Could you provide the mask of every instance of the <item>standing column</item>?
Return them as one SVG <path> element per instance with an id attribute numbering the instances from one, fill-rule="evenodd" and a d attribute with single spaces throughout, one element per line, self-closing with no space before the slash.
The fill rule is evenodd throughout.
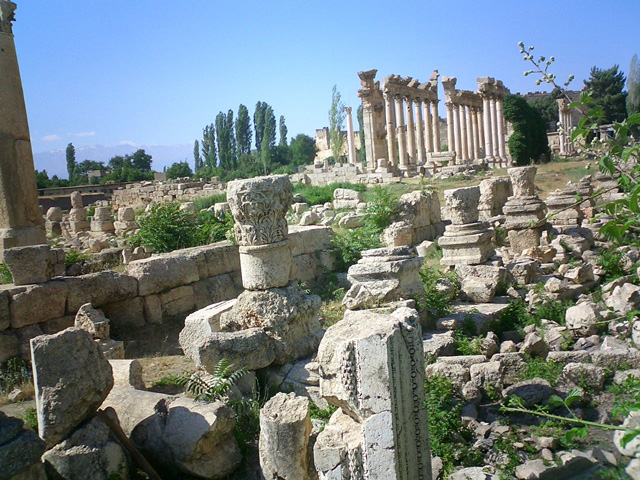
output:
<path id="1" fill-rule="evenodd" d="M 0 5 L 0 93 L 0 159 L 0 261 L 5 249 L 46 243 L 45 232 L 39 206 L 29 128 L 19 68 L 12 30 L 16 6 L 13 2 L 1 0 Z"/>
<path id="2" fill-rule="evenodd" d="M 348 161 L 351 165 L 355 164 L 356 154 L 355 148 L 354 135 L 352 115 L 352 107 L 346 107 L 345 109 L 346 113 L 347 127 L 348 156 Z"/>
<path id="3" fill-rule="evenodd" d="M 465 107 L 464 105 L 459 105 L 458 109 L 459 113 L 460 137 L 461 151 L 461 160 L 466 162 L 469 157 L 467 147 L 467 127 Z"/>
<path id="4" fill-rule="evenodd" d="M 455 152 L 455 137 L 454 130 L 455 132 L 454 119 L 454 105 L 450 103 L 446 104 L 447 114 L 447 130 L 448 152 Z"/>
<path id="5" fill-rule="evenodd" d="M 463 160 L 462 154 L 461 139 L 460 117 L 459 110 L 459 106 L 454 104 L 453 109 L 454 133 L 455 150 L 456 154 L 456 160 L 459 161 Z"/>
<path id="6" fill-rule="evenodd" d="M 404 97 L 405 105 L 406 120 L 407 142 L 407 150 L 409 163 L 414 164 L 416 163 L 416 143 L 415 128 L 413 112 L 413 101 L 412 97 L 406 96 Z"/>
<path id="7" fill-rule="evenodd" d="M 492 152 L 492 156 L 501 164 L 501 160 L 499 156 L 498 138 L 497 125 L 496 106 L 496 102 L 495 98 L 490 98 L 490 112 L 491 122 L 492 142 L 493 148 Z"/>
<path id="8" fill-rule="evenodd" d="M 432 125 L 430 107 L 430 103 L 428 100 L 423 103 L 424 118 L 425 120 L 424 131 L 424 135 L 426 152 L 433 152 L 434 150 L 432 136 Z"/>
<path id="9" fill-rule="evenodd" d="M 496 110 L 498 129 L 498 141 L 499 153 L 501 161 L 506 161 L 507 157 L 506 156 L 505 128 L 505 122 L 504 118 L 503 111 L 502 99 L 497 99 L 496 104 Z"/>
<path id="10" fill-rule="evenodd" d="M 392 95 L 385 93 L 384 95 L 385 105 L 386 127 L 387 136 L 388 158 L 389 164 L 396 168 L 398 164 L 396 154 L 396 131 L 394 111 L 394 99 Z M 377 163 L 377 159 L 373 161 Z"/>
<path id="11" fill-rule="evenodd" d="M 483 117 L 484 111 L 482 107 L 478 107 L 477 110 L 478 132 L 478 136 L 479 150 L 480 154 L 479 158 L 485 158 L 486 156 L 484 149 L 484 124 Z"/>
<path id="12" fill-rule="evenodd" d="M 416 131 L 417 155 L 417 164 L 422 166 L 425 162 L 425 155 L 424 134 L 425 132 L 423 123 L 422 112 L 422 101 L 420 98 L 416 98 L 414 103 L 415 107 Z"/>
<path id="13" fill-rule="evenodd" d="M 467 133 L 467 143 L 468 159 L 474 159 L 473 146 L 474 145 L 473 140 L 474 132 L 473 128 L 472 113 L 472 109 L 468 104 L 465 108 L 466 127 Z"/>
<path id="14" fill-rule="evenodd" d="M 401 95 L 397 95 L 395 98 L 395 107 L 397 131 L 396 132 L 398 143 L 399 165 L 399 169 L 404 172 L 408 169 L 406 141 L 406 128 L 404 123 L 403 110 L 403 99 Z"/>
<path id="15" fill-rule="evenodd" d="M 440 135 L 439 117 L 438 108 L 438 99 L 432 103 L 432 111 L 433 141 L 433 148 L 435 152 L 440 152 L 441 148 Z"/>
<path id="16" fill-rule="evenodd" d="M 490 102 L 488 98 L 483 98 L 483 128 L 484 132 L 485 152 L 485 157 L 495 165 L 495 160 L 493 156 L 492 136 L 491 123 Z"/>
<path id="17" fill-rule="evenodd" d="M 472 107 L 471 111 L 472 121 L 472 128 L 473 150 L 473 156 L 475 160 L 480 160 L 480 155 L 479 148 L 480 150 L 479 131 L 478 110 L 476 107 Z"/>

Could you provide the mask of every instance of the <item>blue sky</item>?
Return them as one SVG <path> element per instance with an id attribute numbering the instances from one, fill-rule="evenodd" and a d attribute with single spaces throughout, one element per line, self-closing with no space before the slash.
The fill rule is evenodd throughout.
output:
<path id="1" fill-rule="evenodd" d="M 624 39 L 634 37 L 640 12 L 639 0 L 620 0 L 606 5 L 599 1 L 470 1 L 326 1 L 190 0 L 182 2 L 159 0 L 62 0 L 14 0 L 19 4 L 14 28 L 31 130 L 34 153 L 63 148 L 71 141 L 77 146 L 101 145 L 110 146 L 122 143 L 170 145 L 192 143 L 220 110 L 236 109 L 241 102 L 252 112 L 258 99 L 273 105 L 277 116 L 285 114 L 290 136 L 300 133 L 310 134 L 326 124 L 332 86 L 336 83 L 346 104 L 357 107 L 358 71 L 377 68 L 379 78 L 394 73 L 426 80 L 435 67 L 444 75 L 458 77 L 458 88 L 476 89 L 476 76 L 495 76 L 515 93 L 536 90 L 532 77 L 521 76 L 527 66 L 519 54 L 517 41 L 535 45 L 536 53 L 557 58 L 554 70 L 561 80 L 573 73 L 580 88 L 592 65 L 607 67 L 617 63 L 626 72 L 633 53 L 640 53 L 640 46 Z"/>

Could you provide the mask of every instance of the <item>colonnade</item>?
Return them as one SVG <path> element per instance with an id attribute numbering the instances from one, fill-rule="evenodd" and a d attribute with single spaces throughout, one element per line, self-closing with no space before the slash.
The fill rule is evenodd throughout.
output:
<path id="1" fill-rule="evenodd" d="M 477 79 L 478 85 L 478 94 L 482 100 L 484 139 L 484 158 L 494 166 L 506 164 L 508 160 L 506 145 L 507 132 L 505 118 L 504 120 L 503 97 L 510 92 L 500 80 L 489 77 L 481 77 Z"/>

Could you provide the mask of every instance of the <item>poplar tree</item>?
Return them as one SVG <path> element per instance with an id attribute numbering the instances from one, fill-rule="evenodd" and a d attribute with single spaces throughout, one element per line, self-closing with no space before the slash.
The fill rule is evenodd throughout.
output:
<path id="1" fill-rule="evenodd" d="M 261 150 L 263 134 L 264 130 L 264 113 L 267 106 L 266 102 L 257 101 L 253 117 L 254 130 L 255 134 L 255 140 L 256 150 L 259 151 Z"/>
<path id="2" fill-rule="evenodd" d="M 252 134 L 249 113 L 247 107 L 241 104 L 238 108 L 238 113 L 235 125 L 236 138 L 238 154 L 239 156 L 250 154 L 251 150 Z"/>
<path id="3" fill-rule="evenodd" d="M 215 135 L 215 128 L 214 124 L 210 124 L 203 129 L 203 136 L 201 148 L 204 159 L 204 165 L 211 168 L 216 168 L 216 158 Z"/>
<path id="4" fill-rule="evenodd" d="M 264 125 L 261 147 L 261 156 L 265 175 L 270 164 L 272 156 L 272 149 L 275 145 L 276 131 L 276 125 L 275 116 L 271 107 L 266 104 L 266 107 L 264 113 L 263 125 Z"/>
<path id="5" fill-rule="evenodd" d="M 282 146 L 287 146 L 287 136 L 288 130 L 285 123 L 285 118 L 282 114 L 279 118 L 279 132 L 280 138 L 279 145 Z"/>
<path id="6" fill-rule="evenodd" d="M 75 148 L 72 143 L 69 143 L 66 148 L 66 159 L 68 175 L 69 182 L 73 181 L 74 174 L 76 167 Z"/>
<path id="7" fill-rule="evenodd" d="M 334 84 L 332 91 L 332 96 L 331 107 L 329 111 L 329 126 L 330 144 L 333 158 L 335 162 L 338 162 L 343 150 L 344 144 L 344 138 L 342 134 L 342 131 L 344 127 L 345 113 L 345 107 L 341 100 L 341 95 L 337 90 L 337 86 Z"/>
<path id="8" fill-rule="evenodd" d="M 197 138 L 194 142 L 194 147 L 193 151 L 194 159 L 194 170 L 196 174 L 202 167 L 202 158 L 200 152 L 200 147 Z"/>

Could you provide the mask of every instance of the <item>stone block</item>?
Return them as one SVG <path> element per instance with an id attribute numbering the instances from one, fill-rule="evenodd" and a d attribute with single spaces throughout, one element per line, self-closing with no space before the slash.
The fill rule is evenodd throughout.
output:
<path id="1" fill-rule="evenodd" d="M 102 309 L 110 320 L 114 331 L 122 331 L 131 328 L 140 327 L 145 324 L 143 305 L 142 298 L 137 297 L 125 300 L 102 305 Z"/>
<path id="2" fill-rule="evenodd" d="M 82 330 L 70 328 L 54 335 L 42 335 L 31 340 L 31 350 L 38 421 L 39 434 L 51 447 L 63 439 L 89 415 L 98 409 L 114 384 L 111 367 L 100 351 L 90 334 Z"/>
<path id="3" fill-rule="evenodd" d="M 480 195 L 480 189 L 477 187 L 469 187 L 447 190 L 445 190 L 444 195 L 448 213 L 451 221 L 453 225 L 459 225 L 470 224 L 478 222 L 479 217 L 478 206 Z"/>
<path id="4" fill-rule="evenodd" d="M 9 306 L 10 296 L 9 291 L 5 290 L 0 290 L 0 331 L 7 329 L 11 323 L 11 314 Z"/>
<path id="5" fill-rule="evenodd" d="M 42 329 L 44 334 L 48 334 L 49 335 L 57 333 L 67 328 L 74 326 L 75 322 L 75 316 L 73 315 L 66 316 L 49 320 L 41 324 Z"/>
<path id="6" fill-rule="evenodd" d="M 14 290 L 11 295 L 10 309 L 11 315 L 11 324 L 12 328 L 20 328 L 25 326 L 43 322 L 64 316 L 68 290 L 66 284 L 61 281 L 53 281 L 42 284 L 30 286 L 23 288 Z"/>
<path id="7" fill-rule="evenodd" d="M 151 257 L 146 259 L 133 261 L 127 267 L 128 274 L 138 281 L 138 295 L 144 296 L 161 292 L 173 288 L 188 284 L 199 280 L 199 275 L 198 266 L 194 259 L 177 255 L 170 256 L 164 255 Z"/>
<path id="8" fill-rule="evenodd" d="M 127 387 L 132 387 L 136 389 L 143 390 L 145 389 L 145 384 L 143 380 L 143 368 L 141 363 L 135 359 L 110 359 L 109 362 L 113 371 L 114 386 Z"/>
<path id="9" fill-rule="evenodd" d="M 20 354 L 20 342 L 17 335 L 11 331 L 4 331 L 0 333 L 0 363 Z"/>
<path id="10" fill-rule="evenodd" d="M 231 299 L 239 295 L 242 290 L 241 285 L 237 285 L 233 277 L 229 274 L 223 274 L 201 280 L 192 284 L 194 295 L 195 308 L 200 309 L 212 304 Z M 238 277 L 241 272 L 237 272 Z"/>
<path id="11" fill-rule="evenodd" d="M 213 372 L 218 362 L 222 359 L 228 360 L 232 366 L 232 371 L 243 367 L 249 370 L 255 370 L 269 366 L 275 359 L 274 345 L 270 337 L 266 335 L 263 329 L 255 327 L 233 332 L 215 332 L 206 337 L 192 349 L 195 353 L 194 360 L 195 366 L 201 366 L 209 372 Z"/>
<path id="12" fill-rule="evenodd" d="M 175 288 L 160 294 L 160 299 L 162 307 L 162 311 L 163 317 L 173 317 L 192 311 L 194 307 L 194 296 L 193 287 L 189 285 L 186 285 L 181 287 Z"/>
<path id="13" fill-rule="evenodd" d="M 50 258 L 51 252 L 49 245 L 36 245 L 5 249 L 4 252 L 4 261 L 12 276 L 14 285 L 23 285 L 38 284 L 48 282 L 51 278 L 52 271 Z"/>
<path id="14" fill-rule="evenodd" d="M 185 326 L 179 336 L 179 343 L 185 355 L 191 358 L 195 358 L 198 353 L 198 347 L 202 342 L 206 338 L 211 334 L 220 331 L 220 318 L 223 313 L 229 311 L 235 304 L 237 300 L 234 299 L 213 304 L 190 314 L 185 320 Z"/>
<path id="15" fill-rule="evenodd" d="M 240 247 L 240 259 L 242 275 L 242 280 L 244 288 L 248 290 L 263 290 L 283 287 L 287 285 L 291 277 L 292 263 L 292 258 L 289 241 L 286 239 L 280 242 L 263 245 L 249 245 Z"/>
<path id="16" fill-rule="evenodd" d="M 293 225 L 289 227 L 289 239 L 291 243 L 291 252 L 294 257 L 303 254 L 310 254 L 321 250 L 330 248 L 331 245 L 332 231 L 331 227 L 321 226 L 297 226 Z"/>
<path id="17" fill-rule="evenodd" d="M 40 458 L 45 450 L 45 442 L 39 438 L 35 433 L 29 430 L 23 429 L 23 420 L 7 416 L 0 411 L 0 464 L 2 468 L 1 478 L 13 480 L 47 480 L 41 467 Z"/>
<path id="18" fill-rule="evenodd" d="M 137 295 L 138 287 L 138 283 L 136 279 L 130 276 L 121 274 L 111 271 L 104 271 L 76 277 L 66 277 L 64 281 L 68 288 L 67 312 L 75 314 L 83 304 L 90 303 L 97 307 L 101 307 L 106 304 L 133 298 Z"/>
<path id="19" fill-rule="evenodd" d="M 81 306 L 76 315 L 74 323 L 75 327 L 86 331 L 91 334 L 94 339 L 106 339 L 110 338 L 109 318 L 108 320 L 101 311 L 94 309 L 90 303 Z"/>
<path id="20" fill-rule="evenodd" d="M 318 275 L 318 269 L 314 259 L 310 254 L 303 254 L 292 258 L 293 260 L 291 278 L 299 282 L 312 282 Z"/>

